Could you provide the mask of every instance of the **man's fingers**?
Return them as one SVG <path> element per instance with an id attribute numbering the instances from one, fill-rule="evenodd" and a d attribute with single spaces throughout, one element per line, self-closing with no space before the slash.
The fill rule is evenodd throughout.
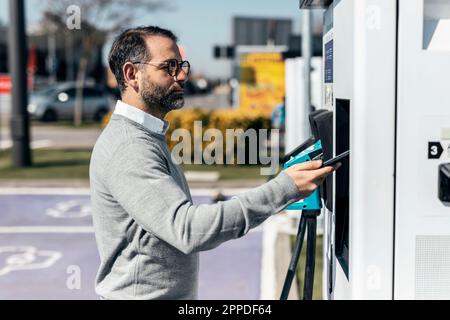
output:
<path id="1" fill-rule="evenodd" d="M 325 177 L 330 174 L 335 170 L 333 167 L 329 166 L 318 169 L 314 170 L 315 171 L 310 174 L 313 174 L 317 177 L 315 178 L 320 178 Z"/>
<path id="2" fill-rule="evenodd" d="M 341 161 L 340 163 L 339 161 L 337 164 L 333 166 L 335 169 L 335 170 L 339 169 L 342 165 Z"/>
<path id="3" fill-rule="evenodd" d="M 296 170 L 314 170 L 320 168 L 322 164 L 322 160 L 315 160 L 313 161 L 308 161 L 294 165 L 294 166 L 291 167 Z"/>
<path id="4" fill-rule="evenodd" d="M 328 166 L 321 168 L 322 164 L 322 160 L 317 160 L 313 161 L 309 161 L 292 166 L 286 170 L 287 174 L 291 176 L 298 188 L 303 194 L 303 196 L 307 196 L 323 183 L 327 176 L 332 173 L 340 167 L 340 163 L 332 166 Z"/>

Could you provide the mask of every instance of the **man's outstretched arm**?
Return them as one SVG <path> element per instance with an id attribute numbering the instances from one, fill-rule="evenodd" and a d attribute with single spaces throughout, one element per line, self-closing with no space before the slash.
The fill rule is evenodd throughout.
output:
<path id="1" fill-rule="evenodd" d="M 211 204 L 194 205 L 168 170 L 165 157 L 154 149 L 138 143 L 131 143 L 118 150 L 109 165 L 110 176 L 107 185 L 113 196 L 130 216 L 145 230 L 187 254 L 193 252 L 211 249 L 228 240 L 238 238 L 242 236 L 261 223 L 271 215 L 281 211 L 289 204 L 310 194 L 332 170 L 330 167 L 316 170 L 320 166 L 319 162 L 293 166 L 270 181 L 257 188 L 233 197 L 229 200 Z"/>

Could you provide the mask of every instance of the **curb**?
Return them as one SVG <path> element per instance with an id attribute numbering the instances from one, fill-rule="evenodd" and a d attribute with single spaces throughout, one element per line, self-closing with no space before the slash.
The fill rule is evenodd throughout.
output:
<path id="1" fill-rule="evenodd" d="M 287 270 L 290 262 L 292 250 L 290 240 L 290 236 L 296 232 L 292 228 L 292 219 L 286 213 L 280 213 L 269 218 L 263 225 L 263 250 L 262 257 L 260 297 L 261 300 L 278 300 L 282 290 Z M 289 293 L 288 300 L 299 300 L 297 283 L 295 277 Z"/>
<path id="2" fill-rule="evenodd" d="M 10 180 L 12 179 L 4 180 L 0 179 L 0 188 L 89 188 L 89 180 L 85 179 L 56 179 L 34 180 Z M 194 189 L 212 189 L 216 190 L 227 189 L 247 189 L 257 187 L 266 182 L 265 180 L 225 180 L 223 181 L 206 182 L 192 181 L 188 181 L 189 188 Z"/>

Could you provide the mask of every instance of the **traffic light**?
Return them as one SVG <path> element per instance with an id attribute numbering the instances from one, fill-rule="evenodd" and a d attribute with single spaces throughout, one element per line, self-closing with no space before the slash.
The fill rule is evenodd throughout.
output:
<path id="1" fill-rule="evenodd" d="M 233 59 L 235 56 L 235 47 L 233 46 L 220 46 L 216 45 L 215 47 L 214 45 L 213 52 L 214 58 L 219 59 L 223 58 L 226 59 Z"/>
<path id="2" fill-rule="evenodd" d="M 214 58 L 218 59 L 221 58 L 221 47 L 219 46 L 215 46 L 214 49 Z"/>
<path id="3" fill-rule="evenodd" d="M 231 59 L 233 59 L 235 56 L 235 47 L 233 46 L 227 46 L 226 49 L 226 58 Z"/>

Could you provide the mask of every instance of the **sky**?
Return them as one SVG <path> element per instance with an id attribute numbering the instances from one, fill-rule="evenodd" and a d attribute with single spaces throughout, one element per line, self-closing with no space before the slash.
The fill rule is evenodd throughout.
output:
<path id="1" fill-rule="evenodd" d="M 231 62 L 226 60 L 218 60 L 213 58 L 213 45 L 231 45 L 232 35 L 232 20 L 235 15 L 252 17 L 275 18 L 289 18 L 293 20 L 293 33 L 301 33 L 301 12 L 299 8 L 299 0 L 228 0 L 224 1 L 214 0 L 164 0 L 173 2 L 174 11 L 159 11 L 155 13 L 143 13 L 139 19 L 134 21 L 133 25 L 156 25 L 170 29 L 178 36 L 180 45 L 186 48 L 187 58 L 191 63 L 193 71 L 215 78 L 224 78 L 229 76 L 231 72 Z M 46 0 L 25 0 L 26 6 L 26 17 L 28 26 L 37 24 L 42 16 L 42 12 L 46 4 Z M 0 0 L 0 19 L 3 23 L 7 23 L 9 19 L 8 0 Z M 109 43 L 105 47 L 105 57 L 109 48 Z"/>

